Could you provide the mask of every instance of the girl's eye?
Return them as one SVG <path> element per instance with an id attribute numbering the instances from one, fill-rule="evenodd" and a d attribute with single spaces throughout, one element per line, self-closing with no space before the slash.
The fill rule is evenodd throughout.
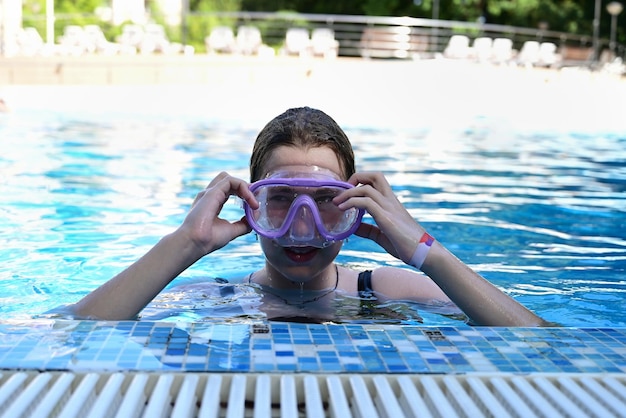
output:
<path id="1" fill-rule="evenodd" d="M 331 194 L 327 195 L 317 196 L 315 198 L 316 203 L 320 204 L 323 203 L 328 203 L 332 201 L 335 195 L 330 195 Z"/>
<path id="2" fill-rule="evenodd" d="M 294 197 L 294 193 L 278 193 L 276 194 L 272 194 L 269 199 L 270 201 L 275 202 L 289 202 L 293 201 Z"/>

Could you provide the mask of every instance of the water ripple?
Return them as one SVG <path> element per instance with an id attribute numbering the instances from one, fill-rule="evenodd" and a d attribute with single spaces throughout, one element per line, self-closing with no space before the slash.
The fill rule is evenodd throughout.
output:
<path id="1" fill-rule="evenodd" d="M 498 286 L 547 319 L 570 326 L 625 326 L 626 260 L 626 132 L 571 132 L 562 128 L 537 133 L 523 128 L 522 114 L 509 121 L 502 115 L 474 117 L 466 116 L 449 123 L 438 120 L 420 122 L 414 129 L 366 128 L 353 125 L 347 131 L 354 144 L 359 170 L 383 170 L 404 206 L 448 248 Z M 222 169 L 246 179 L 249 154 L 258 127 L 250 123 L 195 116 L 158 117 L 113 113 L 104 120 L 100 115 L 44 111 L 16 112 L 0 121 L 3 152 L 0 158 L 0 251 L 0 309 L 7 317 L 20 318 L 78 299 L 136 259 L 182 220 L 196 194 Z M 262 265 L 263 257 L 252 234 L 233 241 L 215 264 L 211 255 L 188 270 L 177 282 L 203 277 L 225 277 L 235 281 Z M 403 266 L 371 242 L 353 237 L 345 245 L 338 262 L 363 270 L 380 264 Z M 226 204 L 224 215 L 230 220 L 241 217 L 241 206 Z M 450 323 L 450 318 L 425 313 L 427 323 Z"/>

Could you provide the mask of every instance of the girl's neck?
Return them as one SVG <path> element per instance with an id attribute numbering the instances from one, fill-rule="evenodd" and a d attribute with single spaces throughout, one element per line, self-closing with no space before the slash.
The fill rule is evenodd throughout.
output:
<path id="1" fill-rule="evenodd" d="M 304 290 L 315 291 L 326 290 L 330 288 L 336 288 L 339 280 L 339 273 L 338 268 L 333 262 L 329 266 L 307 281 L 292 280 L 286 277 L 270 266 L 266 265 L 264 269 L 258 271 L 252 274 L 250 278 L 250 282 L 282 290 Z"/>

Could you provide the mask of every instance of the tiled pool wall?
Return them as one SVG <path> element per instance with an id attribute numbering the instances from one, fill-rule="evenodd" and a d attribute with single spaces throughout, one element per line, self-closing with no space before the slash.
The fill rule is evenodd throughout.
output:
<path id="1" fill-rule="evenodd" d="M 114 371 L 177 371 L 259 373 L 371 373 L 382 374 L 539 373 L 626 373 L 626 328 L 537 328 L 431 327 L 380 325 L 330 325 L 274 322 L 247 324 L 150 322 L 143 321 L 44 321 L 0 322 L 0 369 L 25 370 Z"/>

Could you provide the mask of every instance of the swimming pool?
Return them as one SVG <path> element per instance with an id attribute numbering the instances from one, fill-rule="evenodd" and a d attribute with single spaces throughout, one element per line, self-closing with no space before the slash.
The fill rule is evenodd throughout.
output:
<path id="1" fill-rule="evenodd" d="M 325 109 L 345 127 L 356 151 L 358 169 L 384 171 L 404 204 L 433 234 L 469 265 L 544 318 L 569 327 L 620 327 L 626 324 L 624 271 L 626 266 L 626 119 L 615 119 L 616 109 L 582 118 L 594 105 L 562 103 L 563 113 L 543 102 L 535 106 L 507 105 L 470 94 L 427 100 L 413 107 L 391 102 L 376 108 L 387 96 L 366 104 L 351 100 L 344 106 L 312 89 L 301 95 L 275 94 L 267 86 L 232 102 L 215 96 L 215 90 L 193 87 L 124 87 L 108 88 L 80 87 L 17 87 L 4 92 L 14 111 L 0 116 L 2 207 L 0 235 L 0 308 L 5 319 L 28 319 L 64 303 L 71 303 L 124 268 L 180 223 L 196 193 L 222 169 L 246 179 L 249 153 L 256 133 L 266 121 L 289 106 L 307 104 Z M 175 283 L 187 283 L 220 276 L 235 282 L 264 262 L 253 234 L 238 239 L 216 258 L 207 257 L 183 274 Z M 350 239 L 337 261 L 360 268 L 379 264 L 398 265 L 396 261 L 360 238 Z M 147 318 L 159 318 L 163 307 L 174 310 L 173 320 L 193 322 L 203 318 L 201 302 L 191 306 L 171 299 L 153 305 Z M 461 321 L 411 306 L 407 310 L 424 318 L 407 323 L 439 326 L 462 325 Z M 227 216 L 238 219 L 242 209 L 234 202 L 227 205 Z"/>

